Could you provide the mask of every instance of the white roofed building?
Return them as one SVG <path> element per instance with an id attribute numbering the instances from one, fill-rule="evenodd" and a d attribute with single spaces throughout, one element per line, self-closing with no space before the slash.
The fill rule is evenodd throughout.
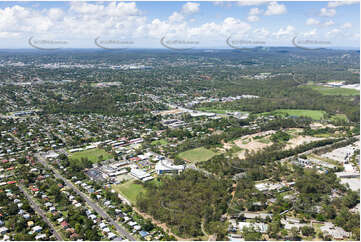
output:
<path id="1" fill-rule="evenodd" d="M 175 173 L 179 174 L 181 172 L 185 169 L 185 166 L 183 165 L 175 165 L 170 162 L 171 161 L 164 160 L 162 160 L 158 162 L 155 167 L 155 170 L 158 175 L 166 173 Z"/>

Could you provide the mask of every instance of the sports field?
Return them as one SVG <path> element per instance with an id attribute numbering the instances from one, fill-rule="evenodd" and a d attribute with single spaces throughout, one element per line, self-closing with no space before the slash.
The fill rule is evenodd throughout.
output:
<path id="1" fill-rule="evenodd" d="M 137 195 L 141 192 L 145 192 L 145 190 L 142 184 L 137 184 L 136 185 L 135 180 L 130 180 L 125 183 L 121 184 L 113 185 L 112 188 L 117 192 L 124 196 L 133 204 L 137 203 L 136 202 Z"/>
<path id="2" fill-rule="evenodd" d="M 186 151 L 178 154 L 178 157 L 187 161 L 194 162 L 205 161 L 211 159 L 214 155 L 215 157 L 216 153 L 212 151 L 202 147 L 198 148 Z"/>
<path id="3" fill-rule="evenodd" d="M 91 162 L 95 163 L 101 161 L 100 159 L 99 159 L 101 155 L 103 160 L 111 159 L 113 156 L 102 149 L 94 148 L 95 149 L 91 149 L 83 151 L 73 153 L 70 157 L 70 159 L 76 159 L 81 160 L 81 158 L 88 158 Z"/>
<path id="4" fill-rule="evenodd" d="M 358 90 L 347 88 L 334 87 L 330 87 L 315 85 L 311 85 L 307 87 L 309 87 L 318 92 L 324 95 L 340 95 L 347 96 L 360 95 L 360 93 Z"/>
<path id="5" fill-rule="evenodd" d="M 274 111 L 274 112 L 279 113 L 285 113 L 291 116 L 302 116 L 311 118 L 315 120 L 319 120 L 323 118 L 324 114 L 326 114 L 326 112 L 321 110 L 312 110 L 294 109 L 279 109 Z"/>
<path id="6" fill-rule="evenodd" d="M 163 139 L 159 139 L 161 140 L 156 140 L 151 142 L 152 145 L 164 145 L 168 144 L 167 140 Z"/>

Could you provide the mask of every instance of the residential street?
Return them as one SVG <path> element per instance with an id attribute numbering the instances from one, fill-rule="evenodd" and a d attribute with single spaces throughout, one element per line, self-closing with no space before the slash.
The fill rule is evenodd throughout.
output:
<path id="1" fill-rule="evenodd" d="M 64 177 L 53 167 L 48 165 L 46 160 L 39 154 L 36 155 L 36 156 L 39 162 L 45 166 L 46 167 L 50 169 L 54 172 L 54 176 L 64 181 L 65 184 L 70 187 L 87 202 L 89 206 L 93 208 L 96 212 L 115 227 L 119 234 L 120 234 L 127 239 L 131 241 L 135 241 L 136 239 L 131 235 L 122 227 L 115 221 L 99 206 L 90 199 L 87 195 L 82 192 L 70 181 Z"/>
<path id="2" fill-rule="evenodd" d="M 26 190 L 23 186 L 24 185 L 18 185 L 19 188 L 24 194 L 27 198 L 30 203 L 31 207 L 39 214 L 52 230 L 52 231 L 54 235 L 58 241 L 62 241 L 64 240 L 60 234 L 58 233 L 53 225 L 46 216 L 44 211 L 36 204 L 32 197 Z"/>

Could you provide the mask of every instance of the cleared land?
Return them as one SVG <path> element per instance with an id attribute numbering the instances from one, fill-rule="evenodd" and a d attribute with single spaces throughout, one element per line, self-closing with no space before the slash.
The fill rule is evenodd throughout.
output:
<path id="1" fill-rule="evenodd" d="M 242 150 L 236 153 L 239 159 L 245 159 L 246 151 L 251 152 L 256 152 L 261 150 L 267 147 L 272 145 L 274 143 L 270 139 L 271 135 L 277 131 L 269 130 L 271 131 L 267 131 L 258 133 L 244 136 L 240 139 L 234 141 L 234 144 Z M 283 130 L 291 135 L 291 139 L 287 143 L 284 149 L 291 149 L 301 145 L 316 141 L 322 140 L 328 137 L 321 137 L 303 136 L 298 134 L 302 132 L 302 129 L 298 128 L 291 128 L 293 129 Z M 229 150 L 234 148 L 231 143 L 227 143 L 223 145 L 225 149 Z"/>
<path id="2" fill-rule="evenodd" d="M 251 151 L 257 151 L 265 148 L 273 144 L 271 143 L 273 142 L 268 142 L 269 140 L 268 139 L 271 134 L 275 133 L 275 131 L 271 130 L 272 131 L 267 131 L 254 134 L 250 135 L 243 136 L 242 138 L 234 141 L 234 144 L 241 148 L 241 151 L 237 153 L 240 159 L 244 159 L 245 158 L 246 150 Z M 232 144 L 228 143 L 224 145 L 225 150 L 226 149 L 232 149 Z M 263 137 L 261 138 L 254 138 L 256 137 Z"/>
<path id="3" fill-rule="evenodd" d="M 102 156 L 103 160 L 111 159 L 113 156 L 102 149 L 94 148 L 96 149 L 91 149 L 83 151 L 73 153 L 70 157 L 70 159 L 76 159 L 80 160 L 82 158 L 86 158 L 95 163 L 101 161 L 98 157 Z"/>
<path id="4" fill-rule="evenodd" d="M 191 162 L 195 162 L 206 161 L 210 159 L 214 156 L 216 155 L 216 153 L 212 151 L 202 147 L 201 147 L 199 148 L 198 148 L 186 151 L 178 154 L 178 157 L 187 161 Z"/>
<path id="5" fill-rule="evenodd" d="M 296 147 L 300 145 L 306 144 L 311 142 L 316 141 L 322 140 L 328 137 L 321 137 L 303 136 L 298 136 L 294 138 L 293 138 L 288 141 L 286 146 L 285 149 L 291 149 Z"/>
<path id="6" fill-rule="evenodd" d="M 136 202 L 137 195 L 141 192 L 145 192 L 145 190 L 142 184 L 136 184 L 134 179 L 121 184 L 113 185 L 112 188 L 117 192 L 124 196 L 133 204 L 137 203 Z"/>
<path id="7" fill-rule="evenodd" d="M 321 110 L 312 110 L 294 109 L 277 109 L 279 110 L 275 110 L 274 113 L 283 113 L 287 114 L 291 116 L 298 116 L 298 117 L 302 116 L 311 118 L 315 120 L 319 120 L 323 118 L 324 114 L 326 114 L 326 112 Z"/>
<path id="8" fill-rule="evenodd" d="M 360 95 L 360 92 L 357 90 L 348 88 L 334 87 L 329 87 L 317 85 L 311 85 L 307 87 L 309 87 L 318 92 L 324 95 L 341 95 L 345 96 Z"/>

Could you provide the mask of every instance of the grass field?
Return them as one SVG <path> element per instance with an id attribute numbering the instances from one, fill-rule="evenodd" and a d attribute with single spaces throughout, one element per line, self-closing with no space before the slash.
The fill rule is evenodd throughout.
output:
<path id="1" fill-rule="evenodd" d="M 346 115 L 344 114 L 336 114 L 332 116 L 331 119 L 332 120 L 341 120 L 348 121 L 348 119 Z"/>
<path id="2" fill-rule="evenodd" d="M 144 192 L 145 190 L 142 184 L 136 184 L 134 180 L 130 180 L 125 183 L 121 184 L 113 185 L 112 188 L 117 192 L 121 194 L 127 198 L 132 204 L 135 204 L 136 202 L 137 195 L 141 192 L 145 193 Z"/>
<path id="3" fill-rule="evenodd" d="M 317 91 L 324 95 L 340 95 L 347 96 L 360 95 L 360 93 L 359 91 L 354 89 L 334 87 L 330 87 L 315 85 L 311 85 L 307 87 L 309 87 L 316 91 Z"/>
<path id="4" fill-rule="evenodd" d="M 302 116 L 311 118 L 315 120 L 319 120 L 323 117 L 326 112 L 321 110 L 311 110 L 293 109 L 279 109 L 274 111 L 274 112 L 279 113 L 286 113 L 291 116 Z"/>
<path id="5" fill-rule="evenodd" d="M 96 148 L 95 149 L 91 149 L 84 151 L 77 152 L 73 153 L 70 157 L 70 159 L 76 159 L 80 160 L 82 158 L 87 158 L 92 162 L 99 162 L 99 156 L 103 156 L 103 158 L 104 160 L 112 158 L 112 155 L 106 152 L 105 150 Z"/>
<path id="6" fill-rule="evenodd" d="M 216 153 L 212 151 L 202 147 L 201 147 L 199 148 L 198 148 L 186 151 L 178 154 L 178 157 L 185 160 L 192 162 L 196 162 L 209 160 L 210 159 L 214 156 L 216 155 Z"/>
<path id="7" fill-rule="evenodd" d="M 164 145 L 168 144 L 167 140 L 163 139 L 159 139 L 161 140 L 156 140 L 151 142 L 152 145 Z"/>

